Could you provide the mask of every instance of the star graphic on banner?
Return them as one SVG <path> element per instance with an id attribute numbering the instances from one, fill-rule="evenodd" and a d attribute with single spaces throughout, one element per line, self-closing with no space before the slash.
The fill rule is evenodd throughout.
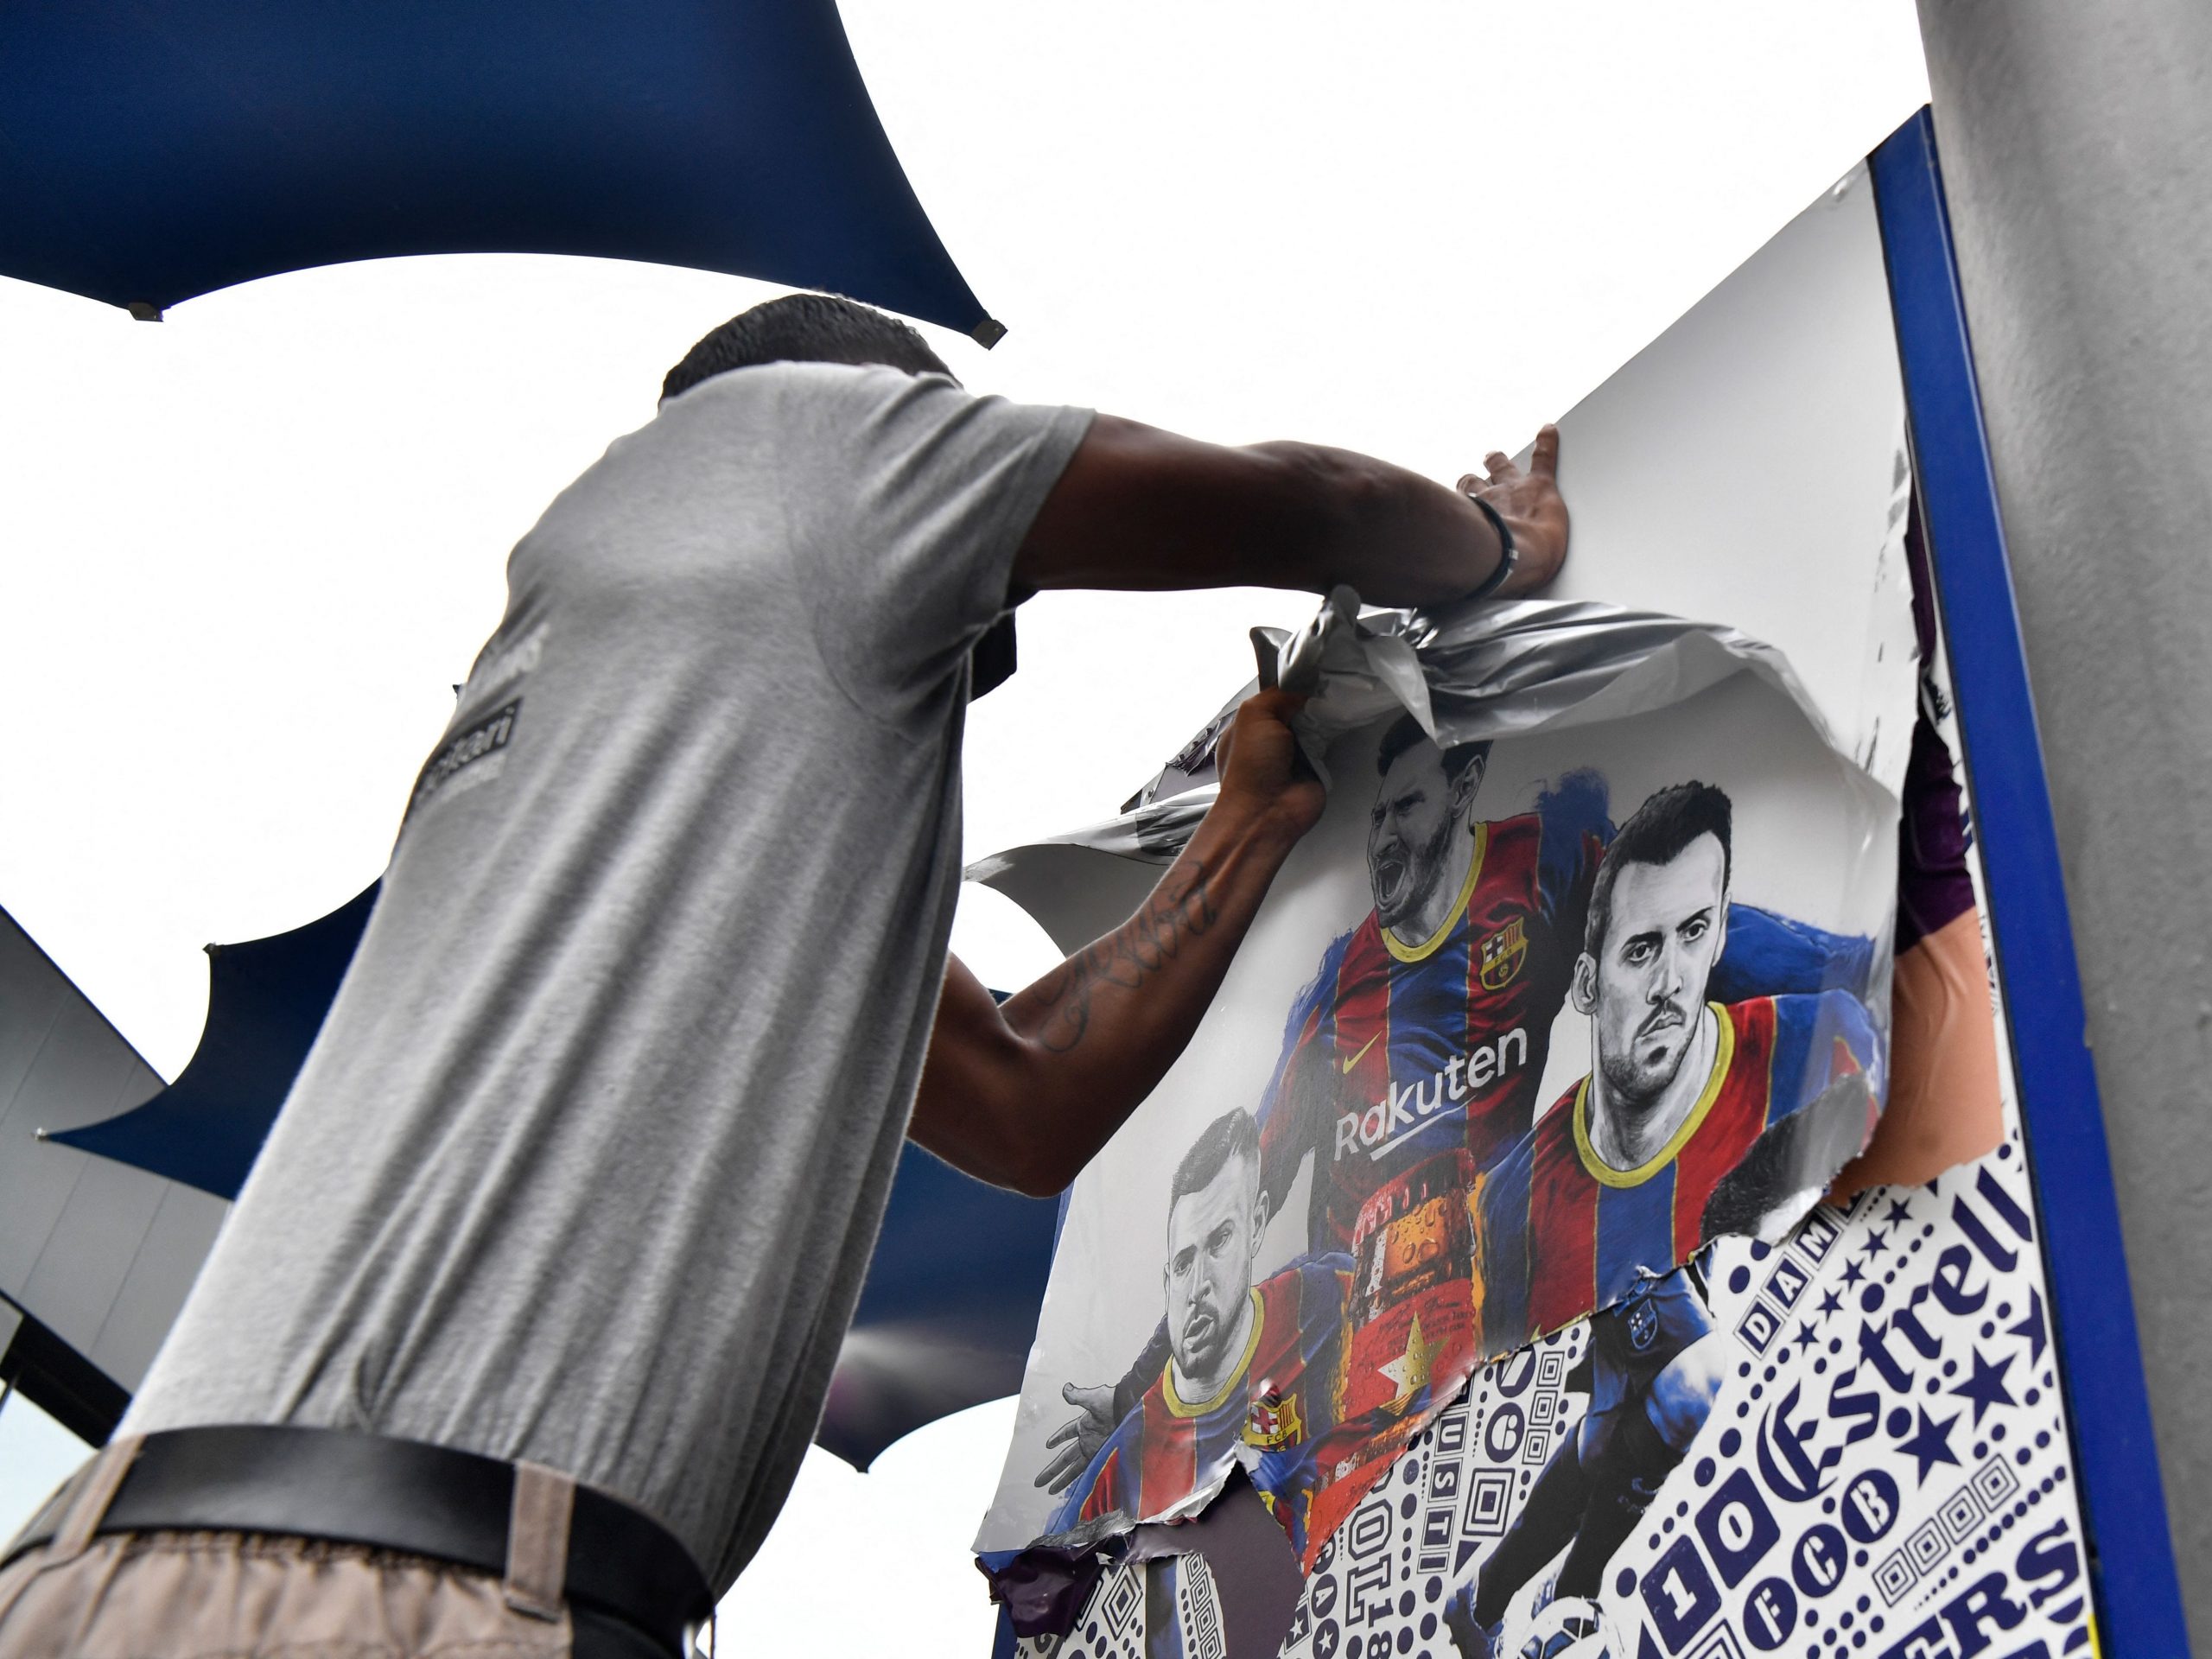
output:
<path id="1" fill-rule="evenodd" d="M 1847 1287 L 1859 1284 L 1865 1276 L 1865 1270 L 1862 1265 L 1854 1261 L 1846 1261 L 1842 1276 L 1844 1285 Z"/>
<path id="2" fill-rule="evenodd" d="M 1871 1257 L 1878 1254 L 1887 1247 L 1887 1236 L 1882 1228 L 1872 1228 L 1859 1249 Z"/>
<path id="3" fill-rule="evenodd" d="M 1906 1222 L 1912 1218 L 1909 1205 L 1902 1198 L 1893 1198 L 1890 1203 L 1884 1217 L 1885 1222 L 1892 1225 Z"/>
<path id="4" fill-rule="evenodd" d="M 1824 1293 L 1818 1307 L 1818 1314 L 1823 1319 L 1828 1315 L 1840 1313 L 1841 1308 L 1841 1297 L 1836 1290 L 1831 1289 Z"/>
<path id="5" fill-rule="evenodd" d="M 2016 1355 L 2005 1354 L 2002 1364 L 1992 1364 L 1977 1347 L 1972 1351 L 1972 1370 L 1970 1376 L 1952 1388 L 1948 1392 L 1973 1402 L 1974 1425 L 1978 1428 L 1986 1410 L 1995 1406 L 2014 1406 L 2017 1402 L 2005 1385 L 2005 1377 Z"/>
<path id="6" fill-rule="evenodd" d="M 1948 1435 L 1959 1419 L 1959 1414 L 1940 1421 L 1932 1419 L 1924 1408 L 1917 1408 L 1917 1426 L 1915 1433 L 1900 1442 L 1897 1450 L 1913 1456 L 1916 1463 L 1916 1480 L 1923 1484 L 1937 1463 L 1947 1463 L 1957 1466 L 1959 1460 L 1950 1448 Z"/>
<path id="7" fill-rule="evenodd" d="M 1801 1323 L 1796 1340 L 1808 1353 L 1817 1342 L 1817 1335 L 1814 1324 L 1809 1320 Z"/>
<path id="8" fill-rule="evenodd" d="M 1402 1413 L 1416 1392 L 1430 1383 L 1432 1359 L 1442 1344 L 1425 1342 L 1417 1313 L 1410 1323 L 1406 1350 L 1399 1357 L 1376 1368 L 1398 1388 L 1397 1396 L 1388 1404 L 1392 1412 Z"/>
<path id="9" fill-rule="evenodd" d="M 2031 1364 L 2040 1360 L 2047 1342 L 2047 1328 L 2039 1293 L 2031 1288 L 2030 1292 L 2030 1306 L 2028 1313 L 2018 1323 L 2006 1327 L 2006 1333 L 2025 1338 L 2031 1344 Z"/>

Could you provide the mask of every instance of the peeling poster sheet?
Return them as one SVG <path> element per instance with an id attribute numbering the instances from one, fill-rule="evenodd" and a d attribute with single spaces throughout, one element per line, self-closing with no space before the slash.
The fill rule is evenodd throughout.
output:
<path id="1" fill-rule="evenodd" d="M 1773 657 L 1726 634 L 1573 607 L 1522 607 L 1520 639 L 1554 634 L 1534 696 L 1592 658 L 1583 696 L 1531 722 L 1516 695 L 1402 705 L 1368 658 L 1413 655 L 1395 633 L 1363 640 L 1340 618 L 1309 715 L 1319 732 L 1354 720 L 1321 753 L 1332 785 L 1328 811 L 1286 868 L 1191 1052 L 1074 1189 L 1024 1395 L 1057 1423 L 1065 1386 L 1116 1385 L 1136 1402 L 1049 1513 L 1006 1517 L 1030 1537 L 1076 1543 L 1191 1510 L 1243 1465 L 1306 1561 L 1482 1362 L 1595 1313 L 1622 1357 L 1669 1357 L 1711 1327 L 1689 1257 L 1724 1233 L 1786 1235 L 1871 1135 L 1884 1095 L 1897 798 L 1831 746 Z M 1465 685 L 1459 652 L 1433 645 L 1421 663 L 1442 689 Z M 1030 1498 L 1038 1460 L 1011 1471 L 1011 1497 Z"/>
<path id="2" fill-rule="evenodd" d="M 1898 925 L 1899 793 L 1952 750 L 1940 660 L 1917 661 L 1905 558 L 1910 486 L 1880 249 L 1864 174 L 1854 173 L 1560 423 L 1575 558 L 1546 602 L 1360 618 L 1340 594 L 1306 634 L 1262 652 L 1287 683 L 1316 685 L 1305 734 L 1332 787 L 1329 811 L 1286 868 L 1191 1051 L 1072 1189 L 1001 1484 L 976 1547 L 995 1562 L 1041 1541 L 1105 1548 L 1109 1565 L 1065 1630 L 1030 1643 L 1062 1659 L 1221 1654 L 1223 1602 L 1205 1555 L 1121 1560 L 1132 1527 L 1194 1515 L 1241 1468 L 1297 1550 L 1306 1577 L 1282 1645 L 1292 1659 L 1538 1653 L 1739 1659 L 1755 1650 L 1906 1652 L 1915 1633 L 2056 1655 L 2086 1642 L 2079 1551 L 2015 1115 L 1978 1100 L 1951 1108 L 1920 1071 L 1914 1145 L 1976 1161 L 1946 1172 L 1889 1136 L 1858 1166 L 1923 1184 L 1822 1196 L 1876 1128 L 1897 1061 L 1891 1006 Z M 1071 947 L 1128 915 L 1205 805 L 1205 733 L 1118 819 L 976 867 Z M 1952 963 L 1930 1029 L 1973 1028 L 1985 987 Z M 1088 1425 L 1071 1480 L 1039 1484 L 1072 1421 Z M 1956 957 L 1970 914 L 1934 921 Z"/>

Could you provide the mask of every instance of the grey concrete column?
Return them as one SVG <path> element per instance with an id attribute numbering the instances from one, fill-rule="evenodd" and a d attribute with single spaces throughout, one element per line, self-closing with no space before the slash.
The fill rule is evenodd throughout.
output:
<path id="1" fill-rule="evenodd" d="M 2212 1421 L 2202 1405 L 2212 1377 L 2212 3 L 2190 0 L 1920 0 L 1937 137 L 2061 844 L 2175 1540 L 2196 1649 L 2212 1655 Z"/>

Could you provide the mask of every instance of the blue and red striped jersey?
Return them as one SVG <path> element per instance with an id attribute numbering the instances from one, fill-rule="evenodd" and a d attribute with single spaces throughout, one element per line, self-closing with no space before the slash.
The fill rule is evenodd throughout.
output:
<path id="1" fill-rule="evenodd" d="M 1259 1110 L 1262 1187 L 1279 1200 L 1309 1148 L 1316 1156 L 1307 1240 L 1314 1248 L 1350 1249 L 1362 1207 L 1378 1188 L 1439 1153 L 1464 1149 L 1484 1168 L 1528 1132 L 1555 1016 L 1580 948 L 1591 881 L 1611 833 L 1604 779 L 1588 771 L 1570 773 L 1528 814 L 1473 825 L 1474 856 L 1448 921 L 1430 939 L 1411 945 L 1389 934 L 1373 912 L 1325 950 L 1318 975 L 1294 1005 L 1281 1057 Z"/>
<path id="2" fill-rule="evenodd" d="M 1481 1197 L 1484 1349 L 1494 1355 L 1581 1318 L 1626 1295 L 1642 1274 L 1664 1274 L 1688 1259 L 1700 1245 L 1704 1211 L 1715 1189 L 1769 1127 L 1805 1109 L 1840 1078 L 1858 1071 L 1871 1077 L 1878 1100 L 1880 1044 L 1866 1007 L 1846 991 L 1707 1004 L 1719 1019 L 1718 1042 L 1707 1084 L 1668 1146 L 1642 1167 L 1624 1173 L 1604 1163 L 1591 1144 L 1587 1077 L 1566 1093 L 1486 1178 Z"/>

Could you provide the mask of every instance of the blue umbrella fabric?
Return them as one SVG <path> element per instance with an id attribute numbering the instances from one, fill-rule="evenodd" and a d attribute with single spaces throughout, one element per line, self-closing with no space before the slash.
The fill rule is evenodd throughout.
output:
<path id="1" fill-rule="evenodd" d="M 182 1073 L 168 1087 L 142 1105 L 106 1121 L 49 1135 L 53 1141 L 143 1168 L 227 1199 L 236 1198 L 318 1033 L 364 930 L 379 888 L 374 884 L 340 909 L 292 931 L 256 941 L 207 946 L 210 964 L 209 1009 L 201 1039 Z"/>
<path id="2" fill-rule="evenodd" d="M 1039 1316 L 1056 1241 L 1060 1201 L 1030 1199 L 976 1181 L 910 1142 L 904 1149 L 862 1295 L 843 1345 L 816 1442 L 863 1471 L 887 1446 L 929 1421 L 1019 1391 Z"/>
<path id="3" fill-rule="evenodd" d="M 1017 1392 L 1042 1301 L 1056 1235 L 1058 1206 L 982 1185 L 909 1143 L 903 1154 L 861 1300 L 841 1356 L 817 1442 L 862 1471 L 892 1442 L 939 1416 Z M 378 888 L 374 885 L 338 911 L 295 931 L 260 940 L 210 947 L 210 1009 L 200 1046 L 177 1081 L 148 1102 L 105 1122 L 54 1134 L 51 1139 L 232 1198 L 237 1196 L 320 1029 L 372 910 Z"/>
<path id="4" fill-rule="evenodd" d="M 22 0 L 0 10 L 0 272 L 156 316 L 181 301 L 257 277 L 338 262 L 443 252 L 532 252 L 606 257 L 698 268 L 834 291 L 995 342 L 1001 334 L 951 260 L 912 192 L 864 86 L 832 0 Z"/>

